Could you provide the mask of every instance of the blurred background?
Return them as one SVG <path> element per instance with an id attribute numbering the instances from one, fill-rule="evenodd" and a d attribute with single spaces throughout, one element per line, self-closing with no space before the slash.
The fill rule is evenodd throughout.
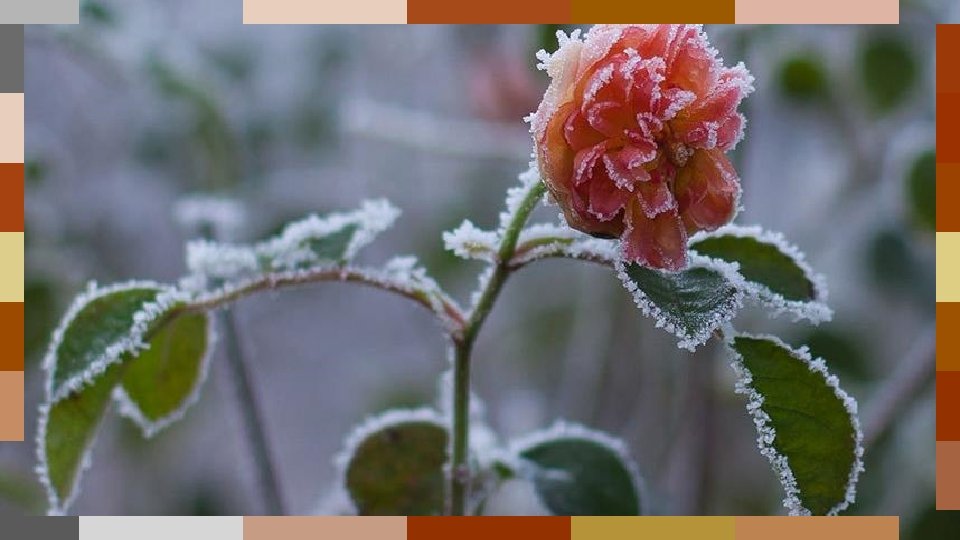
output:
<path id="1" fill-rule="evenodd" d="M 555 26 L 242 26 L 239 0 L 140 2 L 84 1 L 80 26 L 26 29 L 27 439 L 33 441 L 42 377 L 38 364 L 53 326 L 88 279 L 108 282 L 140 277 L 173 282 L 184 273 L 183 243 L 191 235 L 173 217 L 178 200 L 199 194 L 222 196 L 240 204 L 246 217 L 231 233 L 238 240 L 258 240 L 305 213 L 354 208 L 365 197 L 386 197 L 405 211 L 398 224 L 362 254 L 362 262 L 379 263 L 398 253 L 415 253 L 442 284 L 465 302 L 481 267 L 443 251 L 440 234 L 469 218 L 482 227 L 493 227 L 505 193 L 526 166 L 532 146 L 522 117 L 534 110 L 548 81 L 535 67 L 534 51 L 555 48 Z M 733 155 L 744 185 L 744 209 L 737 221 L 784 232 L 827 278 L 836 319 L 817 328 L 746 311 L 736 324 L 752 331 L 775 332 L 822 355 L 859 403 L 869 443 L 855 513 L 901 515 L 905 538 L 933 538 L 955 514 L 934 512 L 934 23 L 956 19 L 947 1 L 903 1 L 899 27 L 711 26 L 706 31 L 729 65 L 742 59 L 756 77 L 757 90 L 745 103 L 748 134 Z M 569 261 L 551 261 L 530 267 L 513 278 L 477 342 L 474 382 L 490 424 L 508 438 L 547 426 L 558 416 L 610 432 L 626 440 L 646 479 L 651 512 L 666 514 L 781 514 L 781 486 L 756 448 L 754 428 L 722 351 L 709 347 L 693 355 L 676 349 L 674 339 L 643 318 L 609 270 Z M 394 297 L 344 285 L 326 285 L 264 295 L 239 302 L 236 312 L 288 509 L 298 514 L 329 510 L 321 504 L 336 474 L 331 460 L 351 426 L 386 407 L 427 405 L 435 400 L 437 376 L 446 369 L 445 345 L 429 314 Z M 218 354 L 201 399 L 182 422 L 146 442 L 131 423 L 111 417 L 102 431 L 74 511 L 80 514 L 258 514 L 262 509 L 230 373 Z M 46 503 L 34 475 L 34 445 L 0 444 L 0 512 L 44 512 Z M 520 485 L 489 505 L 494 514 L 536 510 Z M 557 209 L 545 209 L 537 216 L 551 220 Z"/>

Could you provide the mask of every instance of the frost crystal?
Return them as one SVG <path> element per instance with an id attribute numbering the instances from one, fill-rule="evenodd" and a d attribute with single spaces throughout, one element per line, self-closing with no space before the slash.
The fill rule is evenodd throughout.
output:
<path id="1" fill-rule="evenodd" d="M 340 260 L 330 260 L 331 255 L 318 253 L 313 249 L 312 243 L 354 228 L 340 258 L 348 262 L 380 233 L 390 227 L 399 215 L 400 211 L 385 200 L 363 201 L 359 209 L 351 212 L 333 213 L 323 217 L 312 215 L 288 225 L 278 237 L 252 245 L 218 243 L 204 240 L 190 242 L 187 246 L 187 266 L 192 275 L 180 283 L 182 287 L 197 291 L 220 286 L 226 283 L 252 279 L 261 276 L 266 272 L 290 270 L 321 265 L 333 266 L 339 264 Z"/>
<path id="2" fill-rule="evenodd" d="M 210 363 L 217 339 L 217 334 L 213 316 L 207 315 L 206 348 L 200 361 L 200 372 L 191 391 L 178 408 L 162 418 L 155 420 L 148 419 L 142 412 L 137 404 L 130 397 L 121 384 L 115 387 L 113 393 L 113 398 L 118 407 L 119 414 L 129 419 L 139 426 L 145 438 L 151 438 L 170 425 L 182 419 L 188 409 L 194 405 L 200 398 L 200 394 L 208 375 Z"/>
<path id="3" fill-rule="evenodd" d="M 170 286 L 150 281 L 130 281 L 105 287 L 98 287 L 95 282 L 90 282 L 85 291 L 76 297 L 53 334 L 49 347 L 42 363 L 46 376 L 46 393 L 47 401 L 52 404 L 61 400 L 90 383 L 111 365 L 118 362 L 124 354 L 135 353 L 148 347 L 143 338 L 153 323 L 175 305 L 187 299 L 187 295 Z M 134 314 L 127 334 L 116 341 L 105 346 L 101 355 L 89 364 L 81 373 L 70 378 L 58 388 L 54 389 L 54 374 L 57 368 L 59 350 L 66 331 L 80 312 L 91 302 L 110 294 L 133 289 L 155 289 L 159 291 L 154 300 L 143 304 L 140 309 Z"/>
<path id="4" fill-rule="evenodd" d="M 794 322 L 804 319 L 816 324 L 831 320 L 833 313 L 827 304 L 828 290 L 824 276 L 811 268 L 800 249 L 787 241 L 781 233 L 763 230 L 760 226 L 741 226 L 732 224 L 720 228 L 712 232 L 698 232 L 690 238 L 690 245 L 708 238 L 726 236 L 753 239 L 761 243 L 771 245 L 790 258 L 814 287 L 814 301 L 804 301 L 788 300 L 778 293 L 761 284 L 742 279 L 743 290 L 749 298 L 755 299 L 763 306 L 772 310 L 774 315 L 786 313 L 792 315 Z"/>
<path id="5" fill-rule="evenodd" d="M 518 252 L 513 260 L 516 265 L 523 265 L 541 259 L 551 257 L 564 257 L 594 261 L 599 263 L 612 265 L 619 257 L 619 249 L 616 241 L 594 238 L 565 226 L 546 223 L 542 223 L 529 226 L 521 232 L 518 245 L 527 247 L 523 252 Z"/>
<path id="6" fill-rule="evenodd" d="M 540 174 L 535 162 L 531 162 L 528 169 L 519 175 L 520 185 L 508 189 L 506 200 L 506 207 L 504 211 L 500 213 L 499 220 L 499 228 L 498 235 L 502 237 L 508 226 L 512 222 L 518 211 L 522 202 L 530 191 L 541 181 Z"/>
<path id="7" fill-rule="evenodd" d="M 800 499 L 800 490 L 793 472 L 790 467 L 788 458 L 779 452 L 774 445 L 776 433 L 772 425 L 770 416 L 763 410 L 764 398 L 752 385 L 753 376 L 743 363 L 743 358 L 733 347 L 729 347 L 733 357 L 730 364 L 737 376 L 736 393 L 746 395 L 748 399 L 747 410 L 752 416 L 758 433 L 757 443 L 761 454 L 768 459 L 779 478 L 785 492 L 783 504 L 791 515 L 811 515 L 810 511 L 804 507 Z M 850 418 L 855 434 L 855 459 L 848 476 L 844 500 L 829 510 L 828 515 L 836 515 L 848 508 L 856 499 L 856 488 L 860 473 L 864 471 L 863 460 L 863 435 L 858 415 L 858 405 L 855 399 L 840 388 L 838 378 L 827 370 L 824 360 L 812 358 L 807 348 L 794 349 L 775 336 L 740 333 L 741 336 L 772 341 L 798 359 L 805 363 L 810 371 L 820 374 L 826 383 L 842 403 Z M 734 336 L 732 332 L 725 335 L 731 343 Z"/>
<path id="8" fill-rule="evenodd" d="M 415 409 L 403 409 L 389 410 L 383 413 L 369 417 L 346 436 L 342 450 L 333 459 L 340 485 L 344 490 L 347 483 L 347 472 L 349 465 L 361 444 L 372 435 L 385 429 L 413 422 L 423 422 L 430 423 L 447 430 L 447 424 L 439 413 L 433 409 L 424 407 Z M 356 508 L 352 507 L 352 513 L 357 514 Z"/>
<path id="9" fill-rule="evenodd" d="M 577 423 L 557 419 L 549 428 L 534 432 L 514 440 L 510 443 L 508 453 L 512 461 L 508 462 L 512 469 L 522 472 L 529 472 L 534 465 L 523 460 L 520 456 L 526 450 L 547 442 L 565 439 L 578 439 L 590 441 L 608 449 L 617 455 L 628 471 L 634 487 L 640 501 L 647 500 L 645 485 L 636 464 L 630 455 L 627 446 L 623 441 L 603 432 L 593 430 Z"/>
<path id="10" fill-rule="evenodd" d="M 622 260 L 615 260 L 614 267 L 620 280 L 633 297 L 635 303 L 645 316 L 653 318 L 657 328 L 662 328 L 678 337 L 678 347 L 692 352 L 710 338 L 717 329 L 734 318 L 742 306 L 746 284 L 738 271 L 738 265 L 695 255 L 690 253 L 688 268 L 706 268 L 720 273 L 731 285 L 735 291 L 731 300 L 719 309 L 701 315 L 697 331 L 690 333 L 676 316 L 663 309 L 653 301 L 629 276 Z"/>
<path id="11" fill-rule="evenodd" d="M 496 232 L 480 230 L 470 220 L 464 220 L 462 224 L 454 230 L 443 233 L 445 249 L 449 250 L 462 259 L 472 259 L 495 262 L 500 237 Z"/>

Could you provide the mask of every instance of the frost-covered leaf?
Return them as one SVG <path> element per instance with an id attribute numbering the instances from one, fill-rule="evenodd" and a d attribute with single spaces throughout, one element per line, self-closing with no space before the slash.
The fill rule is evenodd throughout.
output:
<path id="1" fill-rule="evenodd" d="M 58 401 L 90 382 L 110 365 L 119 361 L 124 354 L 136 352 L 144 347 L 143 337 L 153 322 L 181 299 L 180 295 L 170 288 L 151 282 L 132 282 L 98 289 L 93 283 L 85 293 L 78 296 L 55 332 L 44 362 L 47 373 L 47 394 L 50 401 Z"/>
<path id="2" fill-rule="evenodd" d="M 616 262 L 615 267 L 619 277 L 645 315 L 655 318 L 657 327 L 662 327 L 680 338 L 678 346 L 692 351 L 699 345 L 706 341 L 719 326 L 733 317 L 742 303 L 742 281 L 732 265 L 692 256 L 689 268 L 679 272 L 670 272 L 650 269 L 635 263 Z"/>
<path id="3" fill-rule="evenodd" d="M 122 365 L 113 364 L 103 372 L 96 375 L 91 383 L 61 400 L 41 406 L 37 445 L 39 463 L 38 470 L 42 484 L 46 487 L 51 514 L 63 513 L 76 496 L 79 479 L 83 471 L 89 466 L 91 449 L 96 433 L 110 402 L 110 394 L 121 373 Z"/>
<path id="4" fill-rule="evenodd" d="M 385 200 L 364 201 L 359 209 L 351 212 L 333 213 L 322 217 L 313 215 L 287 225 L 281 233 L 274 238 L 251 245 L 221 243 L 204 240 L 190 242 L 187 246 L 187 264 L 194 286 L 206 289 L 220 287 L 228 283 L 254 279 L 271 272 L 341 265 L 353 259 L 359 250 L 366 246 L 380 233 L 390 227 L 399 215 L 399 211 Z"/>
<path id="5" fill-rule="evenodd" d="M 206 377 L 210 353 L 213 345 L 212 319 L 207 313 L 194 313 L 180 316 L 167 323 L 153 335 L 149 342 L 149 349 L 140 353 L 126 365 L 121 382 L 115 391 L 121 414 L 134 420 L 148 437 L 180 418 L 199 396 L 200 389 Z"/>
<path id="6" fill-rule="evenodd" d="M 345 451 L 336 459 L 343 472 L 343 481 L 359 515 L 438 515 L 443 513 L 445 480 L 444 467 L 447 461 L 448 435 L 446 428 L 436 412 L 428 409 L 410 411 L 390 411 L 367 421 L 348 437 Z"/>
<path id="7" fill-rule="evenodd" d="M 498 234 L 493 231 L 485 231 L 478 228 L 469 220 L 465 220 L 455 230 L 444 232 L 442 236 L 446 249 L 462 259 L 473 259 L 491 262 L 495 260 L 500 239 Z"/>
<path id="8" fill-rule="evenodd" d="M 639 515 L 641 510 L 640 481 L 636 466 L 628 456 L 623 443 L 607 435 L 574 424 L 557 423 L 550 429 L 530 435 L 514 444 L 513 451 L 519 461 L 518 474 L 532 480 L 539 498 L 546 508 L 555 515 Z"/>
<path id="9" fill-rule="evenodd" d="M 730 225 L 713 232 L 700 233 L 691 238 L 690 247 L 701 255 L 737 264 L 738 270 L 748 285 L 745 292 L 777 312 L 790 312 L 798 319 L 802 318 L 817 322 L 830 319 L 833 313 L 824 303 L 827 293 L 823 278 L 811 269 L 800 250 L 785 241 L 781 234 L 765 231 L 758 227 L 745 227 Z"/>
<path id="10" fill-rule="evenodd" d="M 837 378 L 829 373 L 822 359 L 813 360 L 805 348 L 794 350 L 776 338 L 736 335 L 730 344 L 735 354 L 733 366 L 738 375 L 737 392 L 749 396 L 748 410 L 753 416 L 758 432 L 758 441 L 761 452 L 771 463 L 785 489 L 784 505 L 795 515 L 834 515 L 844 510 L 854 501 L 856 484 L 862 468 L 862 435 L 857 414 L 857 403 L 839 387 Z"/>

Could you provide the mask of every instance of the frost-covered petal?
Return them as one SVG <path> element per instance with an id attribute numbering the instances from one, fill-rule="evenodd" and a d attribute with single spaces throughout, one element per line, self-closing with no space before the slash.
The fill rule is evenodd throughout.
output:
<path id="1" fill-rule="evenodd" d="M 682 270 L 687 265 L 687 235 L 676 209 L 663 212 L 653 218 L 648 218 L 638 202 L 634 202 L 627 207 L 625 220 L 628 224 L 621 238 L 621 243 L 624 260 L 635 262 L 651 267 L 674 271 Z"/>
<path id="2" fill-rule="evenodd" d="M 607 181 L 602 181 L 598 180 L 591 183 L 589 187 L 589 212 L 602 221 L 607 221 L 613 219 L 623 208 L 626 203 L 632 196 L 630 192 L 617 186 L 614 181 L 607 179 Z M 605 175 L 605 172 L 600 172 L 599 175 Z"/>
<path id="3" fill-rule="evenodd" d="M 646 182 L 637 185 L 637 196 L 644 213 L 649 218 L 653 218 L 662 213 L 667 211 L 676 209 L 677 205 L 676 201 L 667 183 L 663 182 Z"/>
<path id="4" fill-rule="evenodd" d="M 679 207 L 679 211 L 688 230 L 713 230 L 731 221 L 736 212 L 740 193 L 739 179 L 732 165 L 723 153 L 717 150 L 698 150 L 692 156 L 685 166 L 679 170 L 676 182 L 675 192 Z"/>

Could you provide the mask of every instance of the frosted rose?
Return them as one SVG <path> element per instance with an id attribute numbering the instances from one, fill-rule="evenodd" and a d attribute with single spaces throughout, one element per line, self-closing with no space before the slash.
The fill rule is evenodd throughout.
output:
<path id="1" fill-rule="evenodd" d="M 687 265 L 687 235 L 700 230 L 713 230 L 731 221 L 737 211 L 740 189 L 738 175 L 725 155 L 742 137 L 745 119 L 736 109 L 743 98 L 751 92 L 753 79 L 742 63 L 726 68 L 698 25 L 596 25 L 582 39 L 577 31 L 569 37 L 560 34 L 560 47 L 554 54 L 540 57 L 552 81 L 531 121 L 537 158 L 544 181 L 572 227 L 595 236 L 620 238 L 624 259 L 660 269 L 679 270 Z"/>

